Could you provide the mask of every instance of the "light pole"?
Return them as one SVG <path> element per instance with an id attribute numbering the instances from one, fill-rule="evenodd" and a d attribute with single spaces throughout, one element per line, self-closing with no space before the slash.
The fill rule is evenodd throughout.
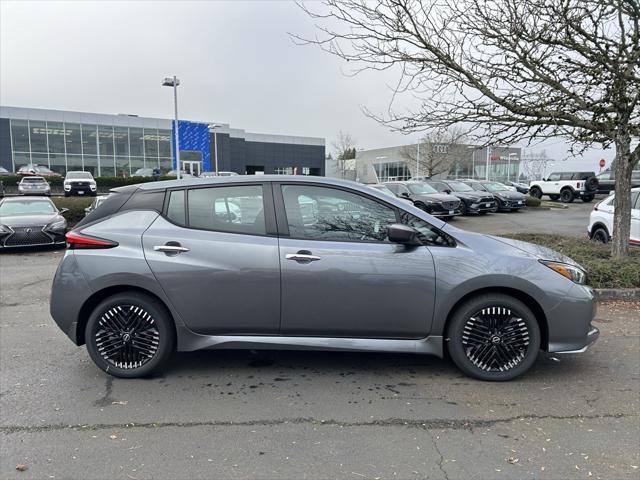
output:
<path id="1" fill-rule="evenodd" d="M 467 146 L 467 149 L 472 149 L 472 163 L 471 178 L 474 179 L 475 179 L 475 153 L 477 149 L 477 147 L 473 145 L 469 146 Z"/>
<path id="2" fill-rule="evenodd" d="M 486 165 L 485 180 L 489 181 L 489 175 L 490 157 L 491 147 L 489 146 L 487 146 Z"/>
<path id="3" fill-rule="evenodd" d="M 507 177 L 507 181 L 510 181 L 510 168 L 511 158 L 514 157 L 514 160 L 517 160 L 517 154 L 515 153 L 509 153 L 508 156 L 508 166 Z M 516 173 L 516 180 L 514 181 L 518 181 L 518 176 Z"/>
<path id="4" fill-rule="evenodd" d="M 217 128 L 223 126 L 218 124 L 214 124 L 210 127 L 213 129 L 214 135 L 214 168 L 216 175 L 217 176 L 219 172 L 218 159 L 217 138 Z"/>
<path id="5" fill-rule="evenodd" d="M 416 173 L 415 177 L 418 178 L 419 176 L 419 170 L 420 152 L 420 141 L 419 139 L 417 146 L 416 168 Z"/>
<path id="6" fill-rule="evenodd" d="M 167 77 L 162 81 L 162 86 L 166 86 L 173 87 L 174 93 L 174 111 L 175 109 L 174 129 L 175 131 L 174 138 L 176 161 L 176 178 L 179 180 L 181 177 L 181 169 L 179 149 L 179 132 L 178 113 L 177 92 L 177 88 L 180 83 L 179 79 L 175 75 L 172 77 Z"/>

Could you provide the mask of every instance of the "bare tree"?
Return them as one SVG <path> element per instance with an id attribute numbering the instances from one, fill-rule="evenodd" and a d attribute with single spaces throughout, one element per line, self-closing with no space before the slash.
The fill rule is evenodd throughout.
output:
<path id="1" fill-rule="evenodd" d="M 420 139 L 419 144 L 406 146 L 401 149 L 400 153 L 407 161 L 411 166 L 418 166 L 416 175 L 431 177 L 438 174 L 447 172 L 457 162 L 461 162 L 468 154 L 468 147 L 464 145 L 465 139 L 465 135 L 464 131 L 458 128 L 452 127 L 448 129 L 441 129 L 427 133 Z"/>
<path id="2" fill-rule="evenodd" d="M 355 145 L 356 143 L 355 139 L 349 133 L 339 130 L 336 140 L 332 144 L 335 155 L 335 168 L 340 177 L 344 179 L 346 173 L 350 168 L 352 162 L 349 161 L 355 159 L 356 151 Z"/>
<path id="3" fill-rule="evenodd" d="M 631 196 L 630 191 L 631 171 L 640 158 L 640 146 L 631 149 L 632 141 L 640 136 L 640 3 L 636 0 L 455 0 L 325 0 L 324 6 L 302 7 L 319 23 L 320 37 L 300 41 L 319 45 L 327 51 L 349 61 L 357 69 L 396 70 L 400 77 L 392 98 L 407 94 L 417 98 L 421 105 L 414 111 L 398 114 L 391 109 L 385 116 L 369 114 L 395 128 L 407 132 L 458 125 L 472 125 L 472 134 L 486 144 L 512 144 L 518 141 L 562 136 L 572 142 L 575 153 L 596 144 L 616 149 L 616 193 L 612 253 L 617 256 L 627 255 L 630 230 Z"/>
<path id="4" fill-rule="evenodd" d="M 541 180 L 546 173 L 548 165 L 554 161 L 547 156 L 546 150 L 539 151 L 541 152 L 531 151 L 523 154 L 521 158 L 521 169 L 528 180 Z"/>

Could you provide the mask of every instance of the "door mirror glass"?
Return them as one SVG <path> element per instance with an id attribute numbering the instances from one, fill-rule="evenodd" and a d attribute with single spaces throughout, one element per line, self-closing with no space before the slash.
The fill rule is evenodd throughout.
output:
<path id="1" fill-rule="evenodd" d="M 396 224 L 389 225 L 387 229 L 387 233 L 388 237 L 391 242 L 406 245 L 422 245 L 418 238 L 418 232 L 413 228 L 407 225 L 395 223 Z"/>
<path id="2" fill-rule="evenodd" d="M 59 214 L 63 215 L 69 211 L 69 209 L 67 208 L 62 208 L 59 212 Z"/>

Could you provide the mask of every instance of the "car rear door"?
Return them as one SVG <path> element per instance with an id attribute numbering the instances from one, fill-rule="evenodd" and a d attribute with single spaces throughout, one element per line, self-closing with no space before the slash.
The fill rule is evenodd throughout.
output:
<path id="1" fill-rule="evenodd" d="M 632 192 L 632 201 L 631 224 L 630 243 L 634 245 L 640 245 L 640 192 Z"/>
<path id="2" fill-rule="evenodd" d="M 386 226 L 399 221 L 397 209 L 375 198 L 349 189 L 308 183 L 288 184 L 275 184 L 274 190 L 280 240 L 280 252 L 282 295 L 281 334 L 295 336 L 345 337 L 364 338 L 422 338 L 429 334 L 433 315 L 435 295 L 435 275 L 433 258 L 427 247 L 407 247 L 389 242 L 386 236 Z"/>
<path id="3" fill-rule="evenodd" d="M 268 183 L 227 184 L 180 189 L 168 192 L 165 210 L 143 235 L 143 245 L 146 258 L 151 270 L 188 327 L 198 333 L 211 335 L 218 334 L 277 334 L 280 320 L 280 273 L 278 243 L 271 191 Z"/>

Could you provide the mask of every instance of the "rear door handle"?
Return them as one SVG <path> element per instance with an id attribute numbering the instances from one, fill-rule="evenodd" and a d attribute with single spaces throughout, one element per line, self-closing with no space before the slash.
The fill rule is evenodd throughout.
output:
<path id="1" fill-rule="evenodd" d="M 299 253 L 291 254 L 286 254 L 285 257 L 288 260 L 294 260 L 300 262 L 304 262 L 308 263 L 309 262 L 321 260 L 321 257 L 313 255 L 309 253 L 303 253 L 297 252 Z"/>
<path id="2" fill-rule="evenodd" d="M 162 245 L 158 246 L 154 246 L 154 251 L 177 254 L 190 251 L 190 249 L 188 248 L 177 245 Z"/>

